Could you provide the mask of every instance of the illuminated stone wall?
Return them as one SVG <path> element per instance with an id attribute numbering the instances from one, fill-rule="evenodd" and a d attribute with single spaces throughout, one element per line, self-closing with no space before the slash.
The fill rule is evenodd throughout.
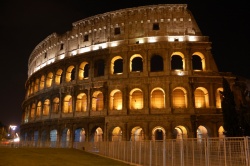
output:
<path id="1" fill-rule="evenodd" d="M 167 4 L 165 5 L 145 6 L 109 12 L 84 19 L 74 23 L 71 30 L 62 35 L 52 34 L 37 45 L 30 56 L 28 64 L 29 70 L 26 85 L 26 95 L 23 104 L 23 116 L 21 128 L 21 135 L 24 140 L 37 140 L 48 141 L 53 133 L 61 140 L 79 141 L 128 140 L 160 140 L 170 138 L 175 138 L 179 139 L 191 137 L 223 136 L 221 107 L 219 90 L 222 90 L 222 75 L 231 81 L 235 78 L 229 73 L 219 73 L 211 52 L 211 43 L 206 36 L 202 36 L 193 16 L 185 4 Z"/>
<path id="2" fill-rule="evenodd" d="M 29 76 L 33 73 L 41 68 L 54 62 L 69 57 L 81 54 L 81 53 L 105 48 L 121 46 L 122 45 L 133 45 L 137 42 L 142 43 L 154 43 L 160 41 L 167 41 L 172 42 L 176 40 L 183 41 L 207 41 L 208 37 L 203 37 L 191 13 L 187 9 L 187 5 L 157 5 L 153 6 L 149 6 L 128 9 L 124 9 L 94 16 L 73 23 L 73 29 L 62 35 L 54 33 L 47 37 L 46 39 L 36 46 L 31 55 L 29 61 Z"/>

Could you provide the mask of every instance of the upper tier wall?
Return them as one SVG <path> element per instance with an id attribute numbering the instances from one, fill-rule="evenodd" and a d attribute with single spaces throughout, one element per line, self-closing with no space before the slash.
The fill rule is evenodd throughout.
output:
<path id="1" fill-rule="evenodd" d="M 172 42 L 176 40 L 176 39 L 181 42 L 184 41 L 196 42 L 207 41 L 208 37 L 203 37 L 200 30 L 191 13 L 187 8 L 187 4 L 162 4 L 158 5 L 154 5 L 123 9 L 93 16 L 73 23 L 73 26 L 71 30 L 62 35 L 54 33 L 50 35 L 36 46 L 30 56 L 28 64 L 28 75 L 29 77 L 38 70 L 56 61 L 87 52 L 103 48 L 114 47 L 120 45 L 127 45 L 134 44 L 137 42 L 142 43 L 159 42 L 163 41 Z"/>

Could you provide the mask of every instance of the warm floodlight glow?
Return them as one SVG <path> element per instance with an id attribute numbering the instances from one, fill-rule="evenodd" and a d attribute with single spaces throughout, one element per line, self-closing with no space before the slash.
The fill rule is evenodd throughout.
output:
<path id="1" fill-rule="evenodd" d="M 48 60 L 47 65 L 52 64 L 50 63 L 54 63 L 55 59 L 55 58 Z"/>
<path id="2" fill-rule="evenodd" d="M 77 53 L 77 51 L 75 50 L 71 52 L 71 55 L 75 56 Z"/>
<path id="3" fill-rule="evenodd" d="M 38 66 L 35 68 L 35 71 L 41 70 L 39 69 L 42 67 Z"/>
<path id="4" fill-rule="evenodd" d="M 177 75 L 182 76 L 184 75 L 184 72 L 179 70 L 176 70 L 177 74 Z"/>
<path id="5" fill-rule="evenodd" d="M 85 47 L 80 49 L 80 53 L 89 52 L 90 51 L 90 47 Z"/>
<path id="6" fill-rule="evenodd" d="M 116 47 L 118 44 L 118 42 L 112 42 L 111 45 L 111 47 Z"/>
<path id="7" fill-rule="evenodd" d="M 41 64 L 41 68 L 45 67 L 46 65 L 46 63 L 42 63 L 44 64 Z"/>
<path id="8" fill-rule="evenodd" d="M 98 50 L 99 47 L 96 45 L 94 45 L 93 48 L 93 50 Z"/>
<path id="9" fill-rule="evenodd" d="M 202 100 L 198 99 L 195 101 L 196 108 L 203 108 L 204 106 L 204 102 Z"/>
<path id="10" fill-rule="evenodd" d="M 141 38 L 136 40 L 137 42 L 135 43 L 140 44 L 144 43 L 144 39 Z"/>
<path id="11" fill-rule="evenodd" d="M 103 44 L 99 44 L 98 47 L 99 49 L 103 49 L 108 47 L 107 43 L 101 43 Z"/>
<path id="12" fill-rule="evenodd" d="M 103 49 L 104 48 L 100 45 L 94 45 L 93 48 L 93 50 Z"/>
<path id="13" fill-rule="evenodd" d="M 115 47 L 119 45 L 119 43 L 123 43 L 120 41 L 114 41 L 110 42 L 107 42 L 89 46 L 88 47 L 86 46 L 77 50 L 71 50 L 71 55 L 74 56 L 78 54 L 78 53 L 82 53 L 89 52 L 93 50 L 97 50 L 104 49 L 110 47 Z M 174 42 L 193 41 L 198 41 L 200 40 L 200 36 L 193 36 L 186 35 L 182 36 L 165 36 L 166 38 L 164 39 L 170 42 Z M 157 40 L 161 39 L 157 36 L 152 36 L 150 37 L 140 38 L 136 38 L 132 41 L 136 43 L 136 44 L 140 44 L 148 42 L 149 43 L 154 43 L 159 41 Z M 57 59 L 53 58 L 44 63 L 39 65 L 40 66 L 35 67 L 34 72 L 35 72 L 41 69 L 47 65 L 54 63 L 56 60 Z M 65 58 L 65 54 L 61 54 L 57 60 L 61 60 Z M 184 75 L 184 72 L 181 72 L 179 71 L 175 73 L 180 76 Z M 204 64 L 202 68 L 205 68 Z M 41 53 L 40 57 L 42 55 Z M 199 69 L 198 71 L 200 71 Z M 118 74 L 117 72 L 116 74 Z M 31 73 L 30 75 L 32 75 Z"/>
<path id="14" fill-rule="evenodd" d="M 188 36 L 188 40 L 191 41 L 198 41 L 198 38 L 195 36 Z"/>
<path id="15" fill-rule="evenodd" d="M 136 109 L 142 109 L 142 105 L 141 102 L 137 102 L 137 104 L 135 100 L 134 107 Z"/>
<path id="16" fill-rule="evenodd" d="M 184 36 L 180 36 L 179 38 L 178 36 L 178 40 L 182 42 L 183 40 L 184 42 Z"/>
<path id="17" fill-rule="evenodd" d="M 66 54 L 61 54 L 59 57 L 59 59 L 64 59 L 65 55 Z"/>
<path id="18" fill-rule="evenodd" d="M 169 42 L 182 41 L 180 42 L 184 41 L 184 36 L 168 36 L 168 40 Z"/>
<path id="19" fill-rule="evenodd" d="M 156 42 L 156 37 L 149 37 L 148 41 L 149 43 L 153 43 Z"/>
<path id="20" fill-rule="evenodd" d="M 175 41 L 175 37 L 168 37 L 168 41 L 170 42 L 174 42 Z"/>
<path id="21" fill-rule="evenodd" d="M 117 106 L 117 110 L 122 110 L 122 104 L 120 104 Z"/>

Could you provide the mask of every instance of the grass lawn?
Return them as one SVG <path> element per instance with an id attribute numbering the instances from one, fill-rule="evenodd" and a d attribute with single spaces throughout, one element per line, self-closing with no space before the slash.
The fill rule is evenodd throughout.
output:
<path id="1" fill-rule="evenodd" d="M 24 166 L 22 165 L 31 166 L 127 166 L 131 164 L 129 164 L 103 157 L 83 151 L 75 149 L 49 148 L 10 148 L 0 147 L 0 166 Z"/>

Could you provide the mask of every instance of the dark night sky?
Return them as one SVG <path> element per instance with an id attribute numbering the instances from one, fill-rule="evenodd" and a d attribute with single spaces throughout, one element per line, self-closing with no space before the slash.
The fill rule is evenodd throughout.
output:
<path id="1" fill-rule="evenodd" d="M 238 75 L 250 78 L 250 69 L 248 60 L 250 55 L 250 35 L 249 31 L 250 7 L 246 2 L 232 3 L 228 1 L 224 4 L 220 1 L 206 0 L 202 1 L 180 0 L 147 0 L 145 1 L 139 0 L 69 0 L 60 1 L 58 0 L 1 0 L 0 4 L 1 52 L 1 67 L 0 112 L 0 122 L 7 126 L 12 124 L 21 125 L 21 107 L 25 94 L 25 82 L 27 78 L 28 58 L 31 53 L 37 44 L 54 32 L 59 33 L 64 33 L 72 29 L 72 23 L 82 19 L 93 15 L 124 8 L 156 4 L 180 3 L 187 4 L 194 16 L 204 36 L 209 36 L 212 46 L 212 52 L 220 72 L 231 72 Z"/>

